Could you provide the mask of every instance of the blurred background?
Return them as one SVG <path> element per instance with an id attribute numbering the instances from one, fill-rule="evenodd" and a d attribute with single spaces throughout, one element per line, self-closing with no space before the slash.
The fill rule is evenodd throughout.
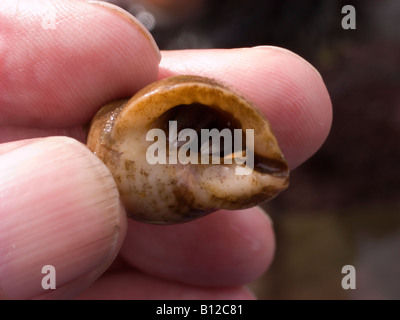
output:
<path id="1" fill-rule="evenodd" d="M 325 144 L 308 162 L 292 172 L 290 189 L 264 206 L 273 219 L 277 240 L 277 253 L 270 270 L 260 279 L 251 285 L 260 299 L 400 299 L 400 62 L 400 0 L 364 0 L 354 1 L 326 0 L 221 0 L 217 1 L 197 0 L 110 0 L 131 12 L 150 30 L 161 49 L 214 48 L 227 48 L 253 46 L 266 44 L 288 48 L 312 63 L 321 73 L 332 99 L 334 115 L 333 127 Z M 356 270 L 356 290 L 344 290 L 341 285 L 342 277 L 341 270 L 344 265 L 353 265 Z M 344 16 L 341 12 L 344 5 L 353 5 L 356 10 L 356 29 L 343 30 L 341 23 Z"/>

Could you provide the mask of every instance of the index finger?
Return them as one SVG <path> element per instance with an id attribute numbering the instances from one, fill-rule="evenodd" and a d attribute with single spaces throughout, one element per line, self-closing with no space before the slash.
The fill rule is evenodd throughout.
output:
<path id="1" fill-rule="evenodd" d="M 287 159 L 291 170 L 302 163 L 318 150 L 327 137 L 331 126 L 332 116 L 332 108 L 329 94 L 319 73 L 306 61 L 297 55 L 285 49 L 274 47 L 257 47 L 251 48 L 224 50 L 195 50 L 164 52 L 160 67 L 159 77 L 162 78 L 176 74 L 193 74 L 215 78 L 229 85 L 253 103 L 264 114 L 271 124 L 283 153 Z"/>

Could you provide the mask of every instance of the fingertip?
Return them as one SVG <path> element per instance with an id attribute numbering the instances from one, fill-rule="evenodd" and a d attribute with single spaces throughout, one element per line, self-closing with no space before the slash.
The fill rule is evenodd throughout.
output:
<path id="1" fill-rule="evenodd" d="M 127 21 L 133 26 L 138 29 L 138 30 L 148 41 L 151 44 L 158 59 L 158 61 L 161 61 L 161 54 L 157 44 L 151 34 L 141 22 L 134 16 L 125 10 L 118 6 L 108 2 L 102 1 L 89 0 L 84 2 L 92 5 L 102 7 L 114 14 L 121 17 Z"/>
<path id="2" fill-rule="evenodd" d="M 0 4 L 0 8 L 5 11 L 7 19 L 1 19 L 1 45 L 2 57 L 5 62 L 0 70 L 0 78 L 5 80 L 0 83 L 0 126 L 51 127 L 68 127 L 77 126 L 87 122 L 101 106 L 113 100 L 131 95 L 156 79 L 160 60 L 159 50 L 151 36 L 140 23 L 129 15 L 102 5 L 92 5 L 82 1 L 61 0 L 57 1 L 36 1 L 20 0 L 17 7 Z"/>
<path id="3" fill-rule="evenodd" d="M 305 59 L 293 52 L 284 48 L 272 46 L 260 46 L 251 49 L 261 52 L 258 61 L 266 60 L 271 66 L 267 72 L 259 78 L 265 89 L 265 93 L 258 93 L 259 97 L 255 99 L 272 124 L 283 151 L 288 160 L 290 168 L 293 169 L 312 156 L 322 145 L 330 132 L 332 121 L 332 105 L 328 91 L 321 75 L 315 67 Z M 268 70 L 267 65 L 262 65 L 261 70 Z M 255 91 L 252 96 L 258 96 Z M 262 99 L 269 103 L 262 103 Z M 269 86 L 271 82 L 273 87 Z"/>
<path id="4" fill-rule="evenodd" d="M 7 298 L 22 299 L 42 296 L 63 297 L 69 292 L 75 293 L 84 289 L 112 263 L 122 243 L 126 230 L 126 217 L 113 179 L 107 168 L 84 146 L 75 140 L 63 136 L 41 139 L 36 139 L 24 145 L 20 145 L 9 152 L 0 155 L 0 182 L 0 195 L 8 195 L 3 197 L 0 216 L 0 280 L 2 295 Z M 43 266 L 54 266 L 56 289 L 47 290 L 42 285 L 42 281 L 45 276 L 42 272 Z"/>

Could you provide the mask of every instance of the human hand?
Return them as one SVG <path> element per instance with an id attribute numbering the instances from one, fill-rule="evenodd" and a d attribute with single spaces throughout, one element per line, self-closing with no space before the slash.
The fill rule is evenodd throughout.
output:
<path id="1" fill-rule="evenodd" d="M 76 0 L 2 0 L 0 7 L 0 298 L 54 298 L 183 299 L 245 299 L 253 296 L 243 285 L 258 278 L 272 261 L 275 247 L 272 225 L 266 215 L 258 208 L 229 212 L 221 211 L 187 224 L 168 226 L 149 225 L 126 219 L 113 178 L 102 162 L 79 142 L 85 142 L 85 126 L 100 107 L 109 101 L 132 94 L 155 80 L 177 74 L 193 74 L 215 78 L 231 86 L 259 107 L 269 120 L 291 169 L 305 161 L 321 146 L 329 131 L 331 120 L 331 103 L 324 84 L 318 73 L 304 60 L 286 50 L 270 47 L 227 50 L 200 50 L 163 52 L 161 63 L 158 50 L 148 33 L 123 14 L 110 9 Z M 41 272 L 44 265 L 53 265 L 56 271 L 56 290 L 44 290 L 40 284 L 44 276 Z M 55 29 L 44 29 L 43 19 L 55 18 Z"/>

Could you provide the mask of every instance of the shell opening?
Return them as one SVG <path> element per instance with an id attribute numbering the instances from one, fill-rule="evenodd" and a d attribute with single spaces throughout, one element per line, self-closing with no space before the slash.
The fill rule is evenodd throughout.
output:
<path id="1" fill-rule="evenodd" d="M 188 143 L 191 137 L 187 136 L 179 135 L 183 130 L 188 129 L 194 130 L 197 136 L 201 138 L 202 130 L 206 130 L 209 132 L 213 130 L 220 135 L 220 139 L 216 139 L 218 146 L 213 145 L 212 133 L 207 135 L 205 140 L 200 138 L 194 140 L 195 146 L 189 150 L 191 151 L 195 150 L 199 157 L 206 147 L 211 161 L 213 156 L 222 159 L 228 157 L 233 158 L 246 156 L 246 128 L 242 128 L 240 121 L 231 114 L 216 107 L 209 106 L 198 103 L 194 103 L 189 105 L 178 105 L 163 113 L 157 120 L 153 122 L 152 127 L 162 129 L 166 134 L 168 145 L 179 149 L 184 145 L 189 152 Z M 268 174 L 279 177 L 286 177 L 288 174 L 288 168 L 286 162 L 282 159 L 270 159 L 254 153 L 254 170 L 264 174 Z M 241 135 L 239 144 L 235 144 L 235 130 L 240 130 Z M 175 122 L 177 126 L 172 126 L 170 122 Z M 171 126 L 175 131 L 171 133 Z M 225 128 L 229 130 L 224 132 Z M 226 135 L 221 133 L 229 133 Z"/>
<path id="2" fill-rule="evenodd" d="M 170 109 L 164 113 L 153 123 L 152 127 L 162 129 L 165 133 L 169 144 L 179 149 L 185 145 L 188 147 L 187 143 L 190 139 L 189 135 L 184 136 L 185 130 L 190 129 L 192 133 L 196 135 L 198 139 L 192 139 L 195 144 L 193 148 L 199 156 L 207 148 L 209 154 L 222 158 L 243 150 L 243 148 L 235 148 L 233 134 L 234 130 L 241 130 L 242 134 L 241 139 L 245 142 L 245 133 L 241 126 L 239 121 L 228 112 L 209 106 L 198 103 L 194 103 L 189 105 L 178 105 Z M 221 134 L 221 139 L 217 139 L 219 146 L 213 146 L 213 133 Z M 212 150 L 218 150 L 216 155 Z"/>

